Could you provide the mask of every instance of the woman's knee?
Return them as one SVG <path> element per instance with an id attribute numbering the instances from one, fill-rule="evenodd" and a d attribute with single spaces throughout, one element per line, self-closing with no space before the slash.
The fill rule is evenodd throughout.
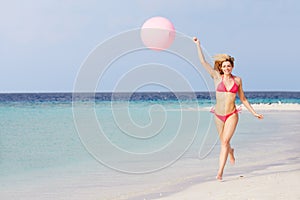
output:
<path id="1" fill-rule="evenodd" d="M 230 147 L 230 139 L 226 138 L 221 140 L 221 144 L 222 146 L 228 148 L 226 147 Z"/>

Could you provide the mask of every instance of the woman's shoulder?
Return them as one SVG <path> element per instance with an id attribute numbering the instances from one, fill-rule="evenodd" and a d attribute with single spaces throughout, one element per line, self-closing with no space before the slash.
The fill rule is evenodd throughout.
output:
<path id="1" fill-rule="evenodd" d="M 241 77 L 233 75 L 234 80 L 239 84 L 240 84 L 242 79 L 241 78 Z"/>

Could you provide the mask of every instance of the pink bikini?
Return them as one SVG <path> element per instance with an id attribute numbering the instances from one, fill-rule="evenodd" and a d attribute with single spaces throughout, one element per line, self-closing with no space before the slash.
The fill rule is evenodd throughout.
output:
<path id="1" fill-rule="evenodd" d="M 232 78 L 234 82 L 234 83 L 230 90 L 227 90 L 227 89 L 223 81 L 223 77 L 222 76 L 222 80 L 217 87 L 216 91 L 219 92 L 224 92 L 237 93 L 239 88 L 239 87 L 235 81 L 234 80 L 232 76 Z M 229 113 L 230 114 L 222 115 L 216 114 L 214 108 L 211 109 L 212 114 L 213 113 L 221 120 L 225 123 L 228 118 L 232 115 L 241 111 L 241 107 L 238 107 L 240 108 L 234 110 L 233 112 Z"/>
<path id="2" fill-rule="evenodd" d="M 231 89 L 228 91 L 223 81 L 223 77 L 222 76 L 222 80 L 221 82 L 218 86 L 216 91 L 221 92 L 226 92 L 237 93 L 238 91 L 239 86 L 237 85 L 233 78 L 234 77 L 230 77 L 233 79 L 234 83 Z"/>

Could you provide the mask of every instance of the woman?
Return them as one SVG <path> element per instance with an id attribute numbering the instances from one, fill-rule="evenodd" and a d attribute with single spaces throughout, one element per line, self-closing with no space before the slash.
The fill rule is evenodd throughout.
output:
<path id="1" fill-rule="evenodd" d="M 234 66 L 234 58 L 226 54 L 220 54 L 215 56 L 214 68 L 206 61 L 204 56 L 200 45 L 200 41 L 195 37 L 193 39 L 197 46 L 199 56 L 201 63 L 214 80 L 216 88 L 216 103 L 215 107 L 212 111 L 215 115 L 215 122 L 221 143 L 221 148 L 219 160 L 219 169 L 217 175 L 215 179 L 222 180 L 223 173 L 226 162 L 229 154 L 230 163 L 233 164 L 235 163 L 234 150 L 230 145 L 230 141 L 233 135 L 237 125 L 238 121 L 238 111 L 235 104 L 236 95 L 237 93 L 241 101 L 244 105 L 253 115 L 259 119 L 263 119 L 263 115 L 256 113 L 246 98 L 242 86 L 242 82 L 241 78 L 236 76 L 232 75 L 232 71 Z"/>

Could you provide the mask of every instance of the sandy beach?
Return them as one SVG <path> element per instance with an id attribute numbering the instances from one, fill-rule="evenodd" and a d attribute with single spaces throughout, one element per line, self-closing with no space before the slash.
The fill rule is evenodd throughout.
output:
<path id="1" fill-rule="evenodd" d="M 246 177 L 233 177 L 235 176 L 227 177 L 223 182 L 216 181 L 212 181 L 201 184 L 197 184 L 177 193 L 164 197 L 158 198 L 160 200 L 197 200 L 202 199 L 209 200 L 207 199 L 228 200 L 257 200 L 261 199 L 264 200 L 287 199 L 293 200 L 300 199 L 300 192 L 299 188 L 300 184 L 300 164 L 287 167 L 285 166 L 273 167 L 268 169 L 263 172 L 250 174 Z"/>
<path id="2" fill-rule="evenodd" d="M 201 199 L 224 200 L 269 200 L 286 199 L 293 200 L 300 199 L 300 157 L 296 145 L 299 140 L 299 130 L 296 122 L 300 112 L 296 111 L 298 107 L 291 104 L 281 109 L 281 105 L 277 105 L 276 110 L 270 109 L 274 105 L 253 105 L 257 110 L 261 110 L 268 115 L 264 122 L 269 128 L 265 131 L 272 131 L 268 118 L 274 117 L 282 119 L 278 128 L 275 132 L 283 132 L 282 136 L 276 139 L 271 137 L 277 141 L 272 143 L 265 140 L 265 144 L 270 143 L 269 145 L 272 150 L 265 155 L 266 151 L 263 149 L 259 150 L 263 144 L 256 143 L 256 147 L 251 152 L 258 157 L 251 160 L 243 160 L 243 165 L 249 165 L 249 169 L 238 172 L 234 170 L 239 168 L 239 164 L 235 166 L 228 166 L 230 173 L 223 176 L 223 181 L 211 180 L 203 183 L 197 182 L 191 182 L 189 187 L 178 187 L 176 192 L 168 194 L 160 193 L 159 196 L 151 199 L 164 200 L 197 200 Z M 254 168 L 260 163 L 264 163 L 265 167 Z M 295 108 L 293 112 L 287 112 L 291 108 Z M 246 152 L 244 152 L 242 156 L 246 156 Z M 257 158 L 264 158 L 258 161 Z M 293 132 L 295 134 L 289 134 Z M 277 111 L 278 113 L 274 115 Z"/>

